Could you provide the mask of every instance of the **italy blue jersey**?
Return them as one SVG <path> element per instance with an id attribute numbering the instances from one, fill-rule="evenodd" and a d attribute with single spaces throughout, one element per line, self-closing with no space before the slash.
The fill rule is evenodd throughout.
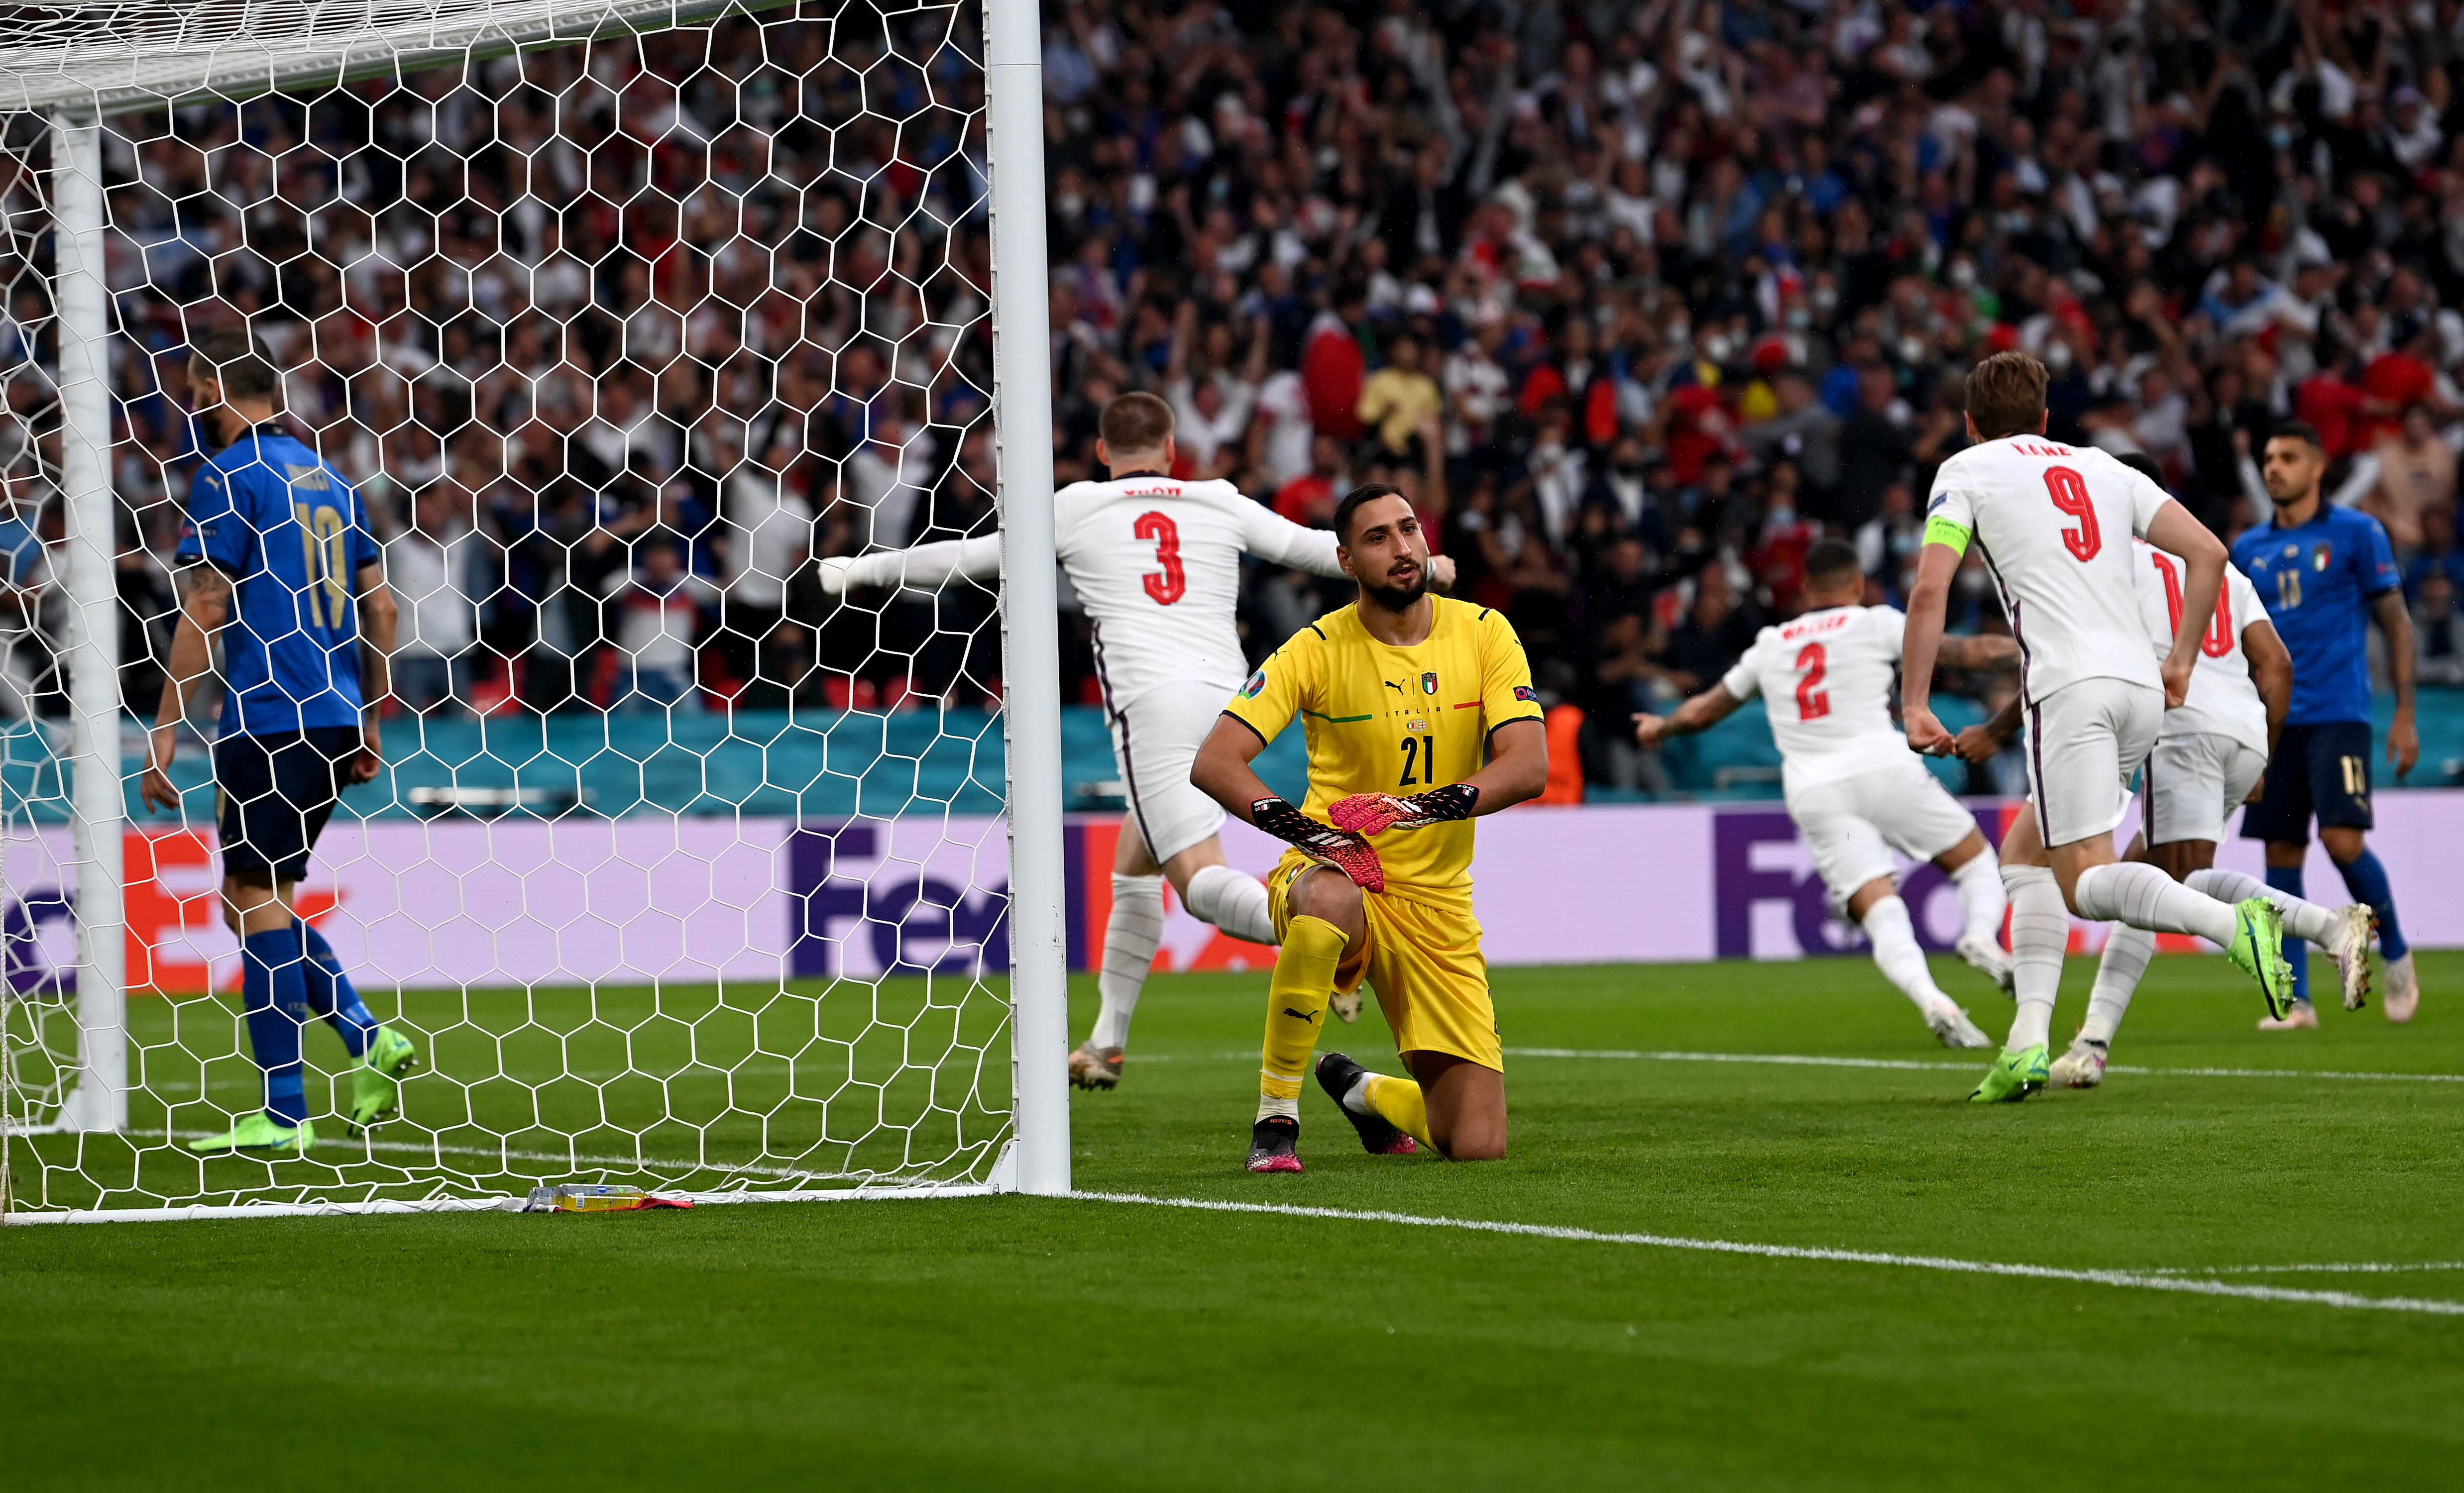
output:
<path id="1" fill-rule="evenodd" d="M 210 561 L 233 580 L 233 612 L 222 634 L 228 692 L 222 717 L 222 733 L 262 736 L 319 727 L 360 725 L 363 703 L 357 625 L 357 575 L 380 555 L 359 491 L 306 446 L 272 425 L 257 428 L 205 461 L 189 486 L 188 519 L 176 553 L 183 561 Z"/>
<path id="2" fill-rule="evenodd" d="M 2402 583 L 2385 530 L 2366 514 L 2322 504 L 2310 522 L 2298 527 L 2260 526 L 2245 532 L 2233 546 L 2233 560 L 2256 587 L 2293 660 L 2294 685 L 2287 725 L 2370 720 L 2370 691 L 2366 646 L 2373 601 Z"/>

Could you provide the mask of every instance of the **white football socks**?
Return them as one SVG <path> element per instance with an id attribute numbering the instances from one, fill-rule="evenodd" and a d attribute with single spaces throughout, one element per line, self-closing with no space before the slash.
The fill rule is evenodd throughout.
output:
<path id="1" fill-rule="evenodd" d="M 2109 1044 L 2158 946 L 2155 933 L 2122 924 L 2114 928 L 2102 953 L 2080 1037 Z"/>
<path id="2" fill-rule="evenodd" d="M 2343 934 L 2345 921 L 2333 910 L 2282 891 L 2244 873 L 2221 868 L 2208 868 L 2191 873 L 2185 883 L 2192 889 L 2230 904 L 2263 896 L 2283 911 L 2285 932 L 2325 947 L 2332 955 L 2344 952 L 2328 945 Z"/>
<path id="3" fill-rule="evenodd" d="M 2047 1041 L 2069 936 L 2069 917 L 2056 878 L 2049 867 L 2006 865 L 1998 871 L 2007 892 L 2012 919 L 2012 949 L 2015 1011 L 2005 1051 L 2021 1052 Z"/>
<path id="4" fill-rule="evenodd" d="M 2237 927 L 2233 906 L 2178 882 L 2154 866 L 2142 863 L 2117 863 L 2088 867 L 2077 879 L 2073 905 L 2081 917 L 2098 921 L 2117 921 L 2152 932 L 2189 933 L 2204 937 L 2222 947 L 2230 947 Z"/>
<path id="5" fill-rule="evenodd" d="M 1097 980 L 1102 1004 L 1089 1041 L 1098 1048 L 1125 1047 L 1133 1014 L 1160 943 L 1163 922 L 1163 877 L 1112 874 L 1112 904 L 1106 929 L 1103 964 Z"/>
<path id="6" fill-rule="evenodd" d="M 1190 876 L 1183 902 L 1191 913 L 1237 939 L 1272 946 L 1278 942 L 1271 917 L 1267 889 L 1258 878 L 1222 865 L 1203 867 Z"/>
<path id="7" fill-rule="evenodd" d="M 1925 954 L 1916 937 L 1910 914 L 1903 898 L 1893 894 L 1878 901 L 1866 911 L 1861 925 L 1870 941 L 1873 960 L 1890 981 L 1902 991 L 1928 1020 L 1943 1006 L 1952 1003 L 1931 978 Z"/>
<path id="8" fill-rule="evenodd" d="M 1979 853 L 1948 874 L 1961 898 L 1965 914 L 1964 937 L 1977 937 L 1997 946 L 2009 903 L 2000 871 L 1991 853 Z"/>

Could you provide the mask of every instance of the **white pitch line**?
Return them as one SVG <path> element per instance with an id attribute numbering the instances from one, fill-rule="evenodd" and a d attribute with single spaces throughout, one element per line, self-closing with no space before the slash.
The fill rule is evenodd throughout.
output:
<path id="1" fill-rule="evenodd" d="M 1876 1059 L 1822 1055 L 1722 1053 L 1663 1050 L 1612 1050 L 1538 1047 L 1505 1047 L 1506 1056 L 1532 1058 L 1712 1063 L 1910 1070 L 1977 1072 L 1977 1063 Z M 2114 1065 L 2105 1069 L 2108 1073 L 2166 1077 L 2198 1077 L 2453 1083 L 2464 1083 L 2464 1074 L 2364 1072 L 2358 1071 L 2202 1067 L 2155 1067 Z"/>
<path id="2" fill-rule="evenodd" d="M 1419 1216 L 1378 1210 L 1354 1210 L 1113 1193 L 1073 1192 L 1079 1199 L 1183 1209 L 1390 1224 L 1755 1257 L 1868 1264 L 1966 1274 L 2059 1281 L 2211 1296 L 2448 1316 L 2464 1316 L 2464 1301 L 2393 1297 L 2234 1284 L 2207 1277 L 2171 1275 L 2141 1270 L 2083 1270 L 2012 1262 L 1600 1231 L 1551 1225 Z"/>
<path id="3" fill-rule="evenodd" d="M 2464 1270 L 2464 1262 L 2326 1262 L 2203 1267 L 2155 1267 L 2145 1273 L 2163 1275 L 2232 1275 L 2286 1273 L 2377 1274 Z"/>

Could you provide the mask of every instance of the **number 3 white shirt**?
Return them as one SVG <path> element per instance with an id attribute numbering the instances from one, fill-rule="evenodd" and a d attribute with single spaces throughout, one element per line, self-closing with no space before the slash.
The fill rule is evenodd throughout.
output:
<path id="1" fill-rule="evenodd" d="M 2246 745 L 2264 756 L 2269 750 L 2264 702 L 2252 677 L 2241 635 L 2252 625 L 2270 620 L 2257 592 L 2241 570 L 2228 565 L 2218 610 L 2201 643 L 2184 705 L 2167 713 L 2159 739 L 2170 740 L 2197 734 L 2218 735 Z M 2170 650 L 2184 604 L 2185 561 L 2140 540 L 2133 545 L 2140 563 L 2139 604 L 2145 636 L 2159 661 Z"/>
<path id="2" fill-rule="evenodd" d="M 1953 454 L 1938 470 L 1927 510 L 1927 538 L 1934 539 L 1945 521 L 1974 537 L 1999 592 L 2012 630 L 2022 651 L 2026 697 L 2033 704 L 2079 680 L 2105 676 L 2162 690 L 2158 662 L 2147 650 L 2139 609 L 2137 560 L 2129 541 L 2144 535 L 2169 497 L 2157 484 L 2100 450 L 2073 448 L 2033 434 L 1994 439 Z"/>
<path id="3" fill-rule="evenodd" d="M 1156 685 L 1177 679 L 1203 682 L 1228 698 L 1248 673 L 1235 621 L 1242 553 L 1323 576 L 1341 576 L 1333 533 L 1296 526 L 1222 481 L 1183 481 L 1159 475 L 1136 475 L 1071 484 L 1054 494 L 1056 553 L 1095 628 L 1096 661 L 1110 708 L 1115 714 Z M 865 556 L 848 568 L 849 585 L 933 587 L 954 577 L 990 578 L 1000 574 L 1000 538 L 995 535 Z"/>
<path id="4" fill-rule="evenodd" d="M 1889 715 L 1888 704 L 1902 651 L 1905 617 L 1893 607 L 1846 606 L 1809 612 L 1784 625 L 1762 628 L 1753 645 L 1723 679 L 1723 687 L 1739 701 L 1765 696 L 1772 734 L 1783 755 L 1786 792 L 1893 766 L 1910 757 L 1905 738 Z"/>

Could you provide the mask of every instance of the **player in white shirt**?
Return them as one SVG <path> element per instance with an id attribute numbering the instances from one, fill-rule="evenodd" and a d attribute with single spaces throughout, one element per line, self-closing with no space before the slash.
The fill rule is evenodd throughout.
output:
<path id="1" fill-rule="evenodd" d="M 1992 1044 L 1957 1003 L 1935 984 L 1896 882 L 1891 850 L 1939 866 L 1957 886 L 1965 912 L 1965 930 L 1955 948 L 1968 962 L 2007 989 L 2010 969 L 1997 941 L 2007 904 L 1991 848 L 1974 820 L 1910 751 L 1887 711 L 1903 645 L 1903 616 L 1894 608 L 1861 605 L 1865 576 L 1854 546 L 1830 538 L 1812 546 L 1805 563 L 1805 614 L 1764 630 L 1726 678 L 1686 701 L 1672 716 L 1637 715 L 1637 739 L 1646 747 L 1709 727 L 1759 693 L 1767 700 L 1771 732 L 1783 755 L 1785 799 L 1837 907 L 1864 929 L 1880 970 L 1915 1004 L 1927 1026 L 1947 1047 L 1982 1049 Z M 2009 668 L 2018 661 L 2009 638 L 1945 638 L 1936 662 L 1958 669 Z"/>
<path id="2" fill-rule="evenodd" d="M 2145 825 L 2126 858 L 2149 862 L 2192 888 L 2226 901 L 2264 895 L 2281 911 L 2288 928 L 2321 943 L 2340 964 L 2347 1006 L 2357 1008 L 2366 995 L 2372 915 L 2365 905 L 2329 909 L 2266 887 L 2255 877 L 2212 867 L 2216 848 L 2233 810 L 2255 795 L 2290 702 L 2294 666 L 2254 586 L 2236 567 L 2228 566 L 2216 614 L 2203 636 L 2184 705 L 2167 713 L 2144 771 L 2142 793 Z M 2124 926 L 2114 930 L 2102 952 L 2085 1022 L 2064 1054 L 2050 1065 L 2049 1082 L 2076 1088 L 2101 1085 L 2114 1037 L 2157 946 L 2153 933 Z M 2184 605 L 2184 562 L 2143 541 L 2134 541 L 2140 613 L 2151 652 L 2160 659 L 2170 648 Z M 2016 700 L 1990 721 L 1960 733 L 1960 756 L 1983 761 L 2019 729 L 2020 712 Z M 2125 455 L 2122 461 L 2152 478 L 2158 475 L 2147 457 Z"/>
<path id="3" fill-rule="evenodd" d="M 1249 673 L 1235 624 L 1242 554 L 1330 578 L 1342 576 L 1334 534 L 1294 525 L 1222 481 L 1183 481 L 1168 476 L 1177 457 L 1172 410 L 1155 395 L 1132 392 L 1111 401 L 1101 415 L 1097 451 L 1109 480 L 1073 483 L 1053 495 L 1057 557 L 1095 626 L 1095 660 L 1130 814 L 1116 852 L 1094 1032 L 1070 1057 L 1071 1079 L 1081 1087 L 1110 1088 L 1117 1083 L 1133 1008 L 1161 942 L 1167 878 L 1192 914 L 1244 941 L 1276 943 L 1265 885 L 1226 866 L 1219 838 L 1225 812 L 1189 783 L 1189 766 L 1223 705 Z M 992 535 L 820 562 L 824 588 L 833 595 L 864 586 L 935 587 L 957 579 L 989 579 L 1001 573 L 1000 536 Z M 1432 564 L 1433 579 L 1448 582 L 1452 566 Z M 1357 1019 L 1356 999 L 1343 1016 Z"/>
<path id="4" fill-rule="evenodd" d="M 2002 1055 L 1969 1097 L 1974 1103 L 2015 1102 L 2041 1088 L 2049 1077 L 2048 1032 L 2070 927 L 2065 913 L 2211 938 L 2257 981 L 2273 1015 L 2281 1016 L 2293 994 L 2277 906 L 2260 896 L 2229 903 L 2174 881 L 2153 865 L 2117 862 L 2111 834 L 2128 811 L 2127 784 L 2152 751 L 2166 710 L 2182 703 L 2227 570 L 2225 546 L 2155 483 L 2103 452 L 2046 440 L 2045 368 L 2035 358 L 2014 351 L 1984 359 L 1968 378 L 1967 433 L 1973 444 L 1943 463 L 1936 477 L 1905 628 L 1903 718 L 1909 745 L 1931 754 L 1953 751 L 1955 740 L 1926 708 L 1950 582 L 1971 539 L 1979 545 L 2022 653 L 2034 812 L 2015 823 L 2002 844 L 2002 873 L 2010 897 L 2016 1015 Z M 2163 661 L 2151 657 L 2139 611 L 2134 536 L 2183 559 L 2186 605 Z"/>

